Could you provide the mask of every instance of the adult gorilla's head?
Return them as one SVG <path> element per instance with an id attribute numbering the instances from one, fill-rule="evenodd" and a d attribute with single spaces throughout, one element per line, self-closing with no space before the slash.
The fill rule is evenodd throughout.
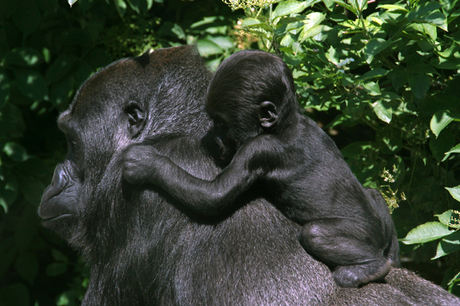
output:
<path id="1" fill-rule="evenodd" d="M 128 232 L 133 229 L 133 220 L 141 207 L 128 198 L 134 194 L 121 180 L 121 155 L 124 149 L 131 144 L 143 142 L 145 139 L 168 138 L 192 134 L 200 138 L 209 126 L 202 102 L 210 75 L 198 53 L 188 47 L 181 47 L 148 52 L 137 58 L 120 60 L 101 70 L 87 81 L 80 89 L 69 109 L 61 114 L 58 120 L 58 126 L 67 136 L 69 152 L 65 161 L 57 166 L 51 185 L 45 190 L 39 210 L 39 214 L 44 220 L 45 225 L 61 234 L 91 259 L 91 252 L 101 253 L 119 247 L 132 233 Z"/>
<path id="2" fill-rule="evenodd" d="M 83 253 L 91 269 L 91 276 L 83 305 L 331 305 L 435 305 L 439 302 L 449 305 L 459 305 L 458 300 L 444 291 L 402 270 L 392 271 L 386 279 L 396 285 L 372 284 L 358 290 L 337 289 L 327 267 L 311 258 L 302 248 L 296 238 L 299 227 L 288 220 L 269 203 L 261 199 L 241 198 L 241 207 L 226 219 L 212 224 L 204 224 L 192 216 L 179 210 L 171 199 L 157 190 L 131 186 L 122 180 L 122 159 L 124 150 L 131 145 L 141 143 L 150 145 L 195 176 L 207 179 L 214 177 L 217 171 L 205 136 L 210 127 L 210 121 L 204 110 L 204 99 L 210 75 L 201 58 L 192 47 L 178 47 L 147 53 L 137 58 L 121 60 L 99 71 L 82 86 L 70 108 L 59 117 L 58 125 L 68 138 L 69 152 L 65 161 L 57 166 L 51 185 L 45 190 L 39 212 L 46 226 L 59 233 Z"/>

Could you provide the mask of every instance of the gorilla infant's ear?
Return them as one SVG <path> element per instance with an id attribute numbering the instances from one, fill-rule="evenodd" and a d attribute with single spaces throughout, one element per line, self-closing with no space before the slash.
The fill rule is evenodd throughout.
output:
<path id="1" fill-rule="evenodd" d="M 264 128 L 269 128 L 276 124 L 278 117 L 278 112 L 276 106 L 272 102 L 268 101 L 265 101 L 259 104 L 259 114 L 261 126 Z"/>
<path id="2" fill-rule="evenodd" d="M 134 138 L 141 132 L 145 125 L 147 117 L 145 110 L 142 105 L 135 101 L 130 101 L 124 109 L 125 114 L 127 115 L 128 121 L 128 133 Z"/>

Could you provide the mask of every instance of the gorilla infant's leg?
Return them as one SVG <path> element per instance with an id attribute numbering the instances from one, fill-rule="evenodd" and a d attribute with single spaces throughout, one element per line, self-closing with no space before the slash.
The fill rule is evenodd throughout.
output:
<path id="1" fill-rule="evenodd" d="M 384 257 L 384 250 L 370 243 L 366 238 L 369 234 L 356 226 L 356 220 L 340 218 L 331 218 L 311 221 L 303 226 L 299 239 L 301 244 L 307 252 L 328 265 L 333 269 L 333 276 L 337 284 L 342 287 L 357 287 L 375 281 L 381 280 L 386 276 L 390 269 L 391 263 L 388 259 Z"/>

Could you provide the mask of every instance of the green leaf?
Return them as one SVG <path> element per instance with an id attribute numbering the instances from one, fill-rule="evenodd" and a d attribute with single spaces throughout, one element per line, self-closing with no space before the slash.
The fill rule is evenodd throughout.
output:
<path id="1" fill-rule="evenodd" d="M 260 20 L 255 18 L 247 18 L 245 19 L 244 19 L 241 25 L 243 26 L 241 27 L 245 27 L 255 25 L 260 25 L 264 23 Z"/>
<path id="2" fill-rule="evenodd" d="M 173 24 L 175 25 L 171 28 L 171 32 L 175 34 L 179 39 L 185 39 L 186 37 L 185 33 L 182 27 L 176 23 Z"/>
<path id="3" fill-rule="evenodd" d="M 445 156 L 443 160 L 441 161 L 444 162 L 451 154 L 460 153 L 460 144 L 457 144 L 456 146 L 451 149 L 447 152 L 446 151 Z"/>
<path id="4" fill-rule="evenodd" d="M 379 87 L 378 83 L 372 81 L 368 81 L 362 85 L 365 91 L 369 94 L 373 96 L 376 96 L 381 95 L 380 87 Z"/>
<path id="5" fill-rule="evenodd" d="M 314 2 L 312 1 L 301 2 L 295 1 L 284 1 L 280 3 L 279 3 L 273 12 L 271 18 L 272 20 L 279 17 L 285 16 L 296 13 L 300 13 L 301 12 L 311 4 L 308 2 Z"/>
<path id="6" fill-rule="evenodd" d="M 38 262 L 36 257 L 33 253 L 27 252 L 20 254 L 16 262 L 15 267 L 18 274 L 20 276 L 27 281 L 32 284 L 32 283 L 36 276 L 38 271 Z"/>
<path id="7" fill-rule="evenodd" d="M 303 42 L 304 41 L 308 38 L 313 37 L 325 30 L 331 28 L 324 26 L 320 26 L 320 23 L 325 19 L 325 15 L 321 13 L 315 12 L 314 12 L 307 15 L 305 20 L 304 23 L 302 31 L 299 36 L 299 42 Z"/>
<path id="8" fill-rule="evenodd" d="M 445 187 L 446 190 L 448 190 L 452 197 L 456 200 L 460 202 L 460 185 L 455 187 L 449 188 L 450 187 Z"/>
<path id="9" fill-rule="evenodd" d="M 56 249 L 52 249 L 51 252 L 53 259 L 57 262 L 62 262 L 67 263 L 68 261 L 68 259 L 63 253 Z"/>
<path id="10" fill-rule="evenodd" d="M 408 21 L 419 20 L 424 16 L 433 12 L 437 10 L 442 6 L 439 2 L 428 2 L 420 5 L 415 6 L 415 8 L 408 13 L 406 17 Z"/>
<path id="11" fill-rule="evenodd" d="M 442 239 L 439 243 L 437 247 L 436 255 L 431 259 L 434 260 L 449 254 L 460 250 L 460 231 L 457 231 L 452 234 Z"/>
<path id="12" fill-rule="evenodd" d="M 71 55 L 61 55 L 52 63 L 46 72 L 45 77 L 46 83 L 51 84 L 59 80 L 67 74 L 72 68 L 77 59 L 75 56 Z"/>
<path id="13" fill-rule="evenodd" d="M 458 229 L 459 228 L 460 228 L 459 211 L 449 210 L 441 214 L 436 214 L 435 217 L 438 217 L 439 221 L 443 224 L 447 225 L 449 227 Z"/>
<path id="14" fill-rule="evenodd" d="M 0 134 L 0 142 L 5 142 L 16 137 L 21 137 L 25 129 L 25 123 L 24 123 L 20 109 L 16 106 L 10 103 L 6 103 L 0 111 L 0 131 L 2 131 Z"/>
<path id="15" fill-rule="evenodd" d="M 391 125 L 387 125 L 377 130 L 376 136 L 376 140 L 383 143 L 380 145 L 382 152 L 388 154 L 395 153 L 403 148 L 403 144 L 401 135 L 400 130 L 396 129 Z M 383 102 L 382 104 L 387 110 L 390 106 L 385 104 L 388 102 Z"/>
<path id="16" fill-rule="evenodd" d="M 74 82 L 72 75 L 68 75 L 68 76 L 51 85 L 50 89 L 49 100 L 53 105 L 58 106 L 67 106 L 67 103 L 72 94 L 73 94 Z"/>
<path id="17" fill-rule="evenodd" d="M 388 70 L 380 68 L 374 68 L 376 69 L 372 69 L 372 70 L 365 73 L 360 77 L 358 78 L 361 80 L 365 80 L 382 77 L 388 74 L 389 72 Z"/>
<path id="18" fill-rule="evenodd" d="M 415 75 L 411 75 L 408 77 L 408 81 L 411 88 L 411 90 L 415 97 L 419 99 L 424 99 L 428 90 L 429 90 L 431 84 L 431 80 L 429 76 L 427 75 L 417 74 Z"/>
<path id="19" fill-rule="evenodd" d="M 53 277 L 64 273 L 67 269 L 67 265 L 66 263 L 56 262 L 58 263 L 53 263 L 46 267 L 45 271 L 47 276 Z"/>
<path id="20" fill-rule="evenodd" d="M 366 61 L 369 64 L 373 61 L 374 57 L 393 43 L 391 40 L 385 40 L 381 38 L 377 38 L 375 39 L 371 39 L 366 45 L 364 49 L 364 53 Z"/>
<path id="21" fill-rule="evenodd" d="M 17 162 L 21 162 L 25 161 L 28 157 L 28 155 L 25 149 L 20 145 L 16 143 L 10 142 L 9 142 L 5 144 L 3 148 L 3 152 L 5 152 L 8 157 Z"/>
<path id="22" fill-rule="evenodd" d="M 398 5 L 387 4 L 383 5 L 380 5 L 376 8 L 380 8 L 385 9 L 389 11 L 396 11 L 409 12 L 405 7 Z"/>
<path id="23" fill-rule="evenodd" d="M 433 157 L 435 157 L 438 163 L 439 163 L 443 160 L 445 156 L 445 152 L 447 152 L 451 147 L 455 145 L 455 137 L 453 133 L 440 133 L 438 137 L 430 137 L 429 142 L 429 147 L 432 153 Z"/>
<path id="24" fill-rule="evenodd" d="M 114 0 L 115 5 L 120 16 L 123 16 L 126 11 L 127 7 L 126 2 L 123 0 Z"/>
<path id="25" fill-rule="evenodd" d="M 217 45 L 213 42 L 206 39 L 202 39 L 198 40 L 197 45 L 200 55 L 206 57 L 212 55 L 218 54 L 222 54 L 223 50 Z"/>
<path id="26" fill-rule="evenodd" d="M 453 233 L 447 226 L 439 222 L 427 222 L 427 223 L 420 225 L 413 229 L 407 234 L 405 238 L 401 239 L 401 243 L 402 242 L 407 245 L 424 243 L 436 240 L 447 236 Z"/>
<path id="27" fill-rule="evenodd" d="M 89 78 L 94 71 L 90 64 L 86 62 L 81 62 L 79 67 L 78 68 L 74 73 L 75 85 L 77 88 L 87 79 Z"/>
<path id="28" fill-rule="evenodd" d="M 234 42 L 231 37 L 225 36 L 206 36 L 206 39 L 214 43 L 220 47 L 222 49 L 229 49 L 233 47 L 234 46 Z"/>
<path id="29" fill-rule="evenodd" d="M 144 12 L 147 10 L 147 2 L 144 0 L 127 0 L 131 8 L 139 14 L 139 13 Z"/>
<path id="30" fill-rule="evenodd" d="M 10 81 L 6 72 L 2 70 L 0 70 L 0 110 L 1 110 L 8 100 L 10 95 L 10 89 L 11 85 Z"/>
<path id="31" fill-rule="evenodd" d="M 28 177 L 26 178 L 21 180 L 21 190 L 24 197 L 27 201 L 33 205 L 38 206 L 40 203 L 43 192 L 45 188 L 41 181 L 32 177 Z"/>
<path id="32" fill-rule="evenodd" d="M 306 29 L 305 27 L 302 31 L 299 36 L 298 41 L 301 42 L 305 41 L 306 39 L 311 38 L 326 31 L 330 28 L 324 25 L 319 25 Z"/>
<path id="33" fill-rule="evenodd" d="M 391 105 L 383 100 L 378 100 L 380 101 L 375 102 L 372 104 L 374 111 L 380 120 L 381 120 L 387 123 L 390 123 L 392 119 L 392 112 Z"/>
<path id="34" fill-rule="evenodd" d="M 446 16 L 443 14 L 438 10 L 437 10 L 421 18 L 421 21 L 423 21 L 433 25 L 447 32 L 448 31 L 447 20 Z"/>
<path id="35" fill-rule="evenodd" d="M 38 7 L 37 2 L 33 0 L 21 0 L 20 2 L 21 4 L 20 9 L 14 11 L 12 15 L 13 21 L 17 28 L 18 28 L 26 35 L 30 34 L 37 30 L 39 23 L 40 25 L 41 16 L 40 11 Z"/>
<path id="36" fill-rule="evenodd" d="M 48 92 L 48 88 L 45 80 L 40 73 L 34 70 L 18 69 L 14 71 L 14 73 L 18 87 L 23 94 L 28 97 L 35 101 L 44 99 Z"/>
<path id="37" fill-rule="evenodd" d="M 7 53 L 4 58 L 4 62 L 5 66 L 12 67 L 23 67 L 27 68 L 34 67 L 38 65 L 43 61 L 43 57 L 40 52 L 35 49 L 29 48 L 15 48 Z"/>
<path id="38" fill-rule="evenodd" d="M 430 128 L 435 135 L 437 137 L 438 137 L 442 130 L 450 124 L 454 119 L 454 118 L 450 116 L 450 114 L 448 110 L 441 110 L 437 112 L 436 112 L 431 119 L 430 124 Z"/>
<path id="39" fill-rule="evenodd" d="M 334 3 L 336 3 L 341 6 L 350 11 L 357 16 L 358 16 L 359 12 L 358 11 L 355 7 L 355 6 L 350 5 L 346 3 L 342 0 L 333 0 Z"/>

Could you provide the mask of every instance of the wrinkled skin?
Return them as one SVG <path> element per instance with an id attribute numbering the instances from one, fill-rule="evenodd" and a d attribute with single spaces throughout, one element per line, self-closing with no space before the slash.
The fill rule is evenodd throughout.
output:
<path id="1" fill-rule="evenodd" d="M 210 76 L 198 55 L 188 46 L 155 51 L 134 59 L 121 60 L 98 72 L 83 85 L 69 109 L 59 117 L 58 124 L 69 140 L 69 153 L 66 160 L 57 167 L 51 184 L 45 192 L 39 210 L 46 226 L 61 234 L 71 245 L 83 253 L 91 270 L 91 276 L 83 305 L 352 305 L 460 305 L 459 299 L 403 269 L 392 269 L 386 278 L 387 284 L 371 284 L 359 289 L 343 289 L 337 288 L 327 267 L 307 254 L 296 239 L 299 227 L 287 219 L 270 204 L 261 199 L 241 198 L 241 207 L 228 218 L 210 224 L 186 211 L 182 211 L 167 195 L 140 187 L 132 187 L 122 179 L 122 156 L 128 147 L 140 144 L 152 145 L 157 150 L 197 177 L 208 179 L 216 175 L 217 169 L 211 157 L 215 149 L 205 138 L 211 122 L 205 115 L 203 98 Z"/>

